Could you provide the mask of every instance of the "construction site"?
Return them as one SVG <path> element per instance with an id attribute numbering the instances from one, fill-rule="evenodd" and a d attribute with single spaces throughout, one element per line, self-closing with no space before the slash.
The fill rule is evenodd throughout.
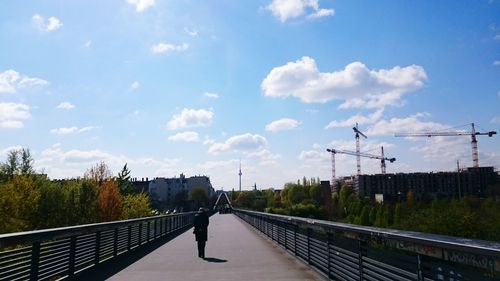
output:
<path id="1" fill-rule="evenodd" d="M 356 151 L 327 148 L 326 151 L 331 154 L 332 175 L 331 182 L 332 192 L 340 192 L 340 188 L 346 184 L 352 186 L 355 192 L 362 197 L 380 202 L 387 201 L 405 200 L 408 193 L 411 192 L 416 200 L 429 200 L 433 198 L 460 198 L 467 195 L 479 197 L 490 196 L 498 196 L 499 191 L 493 189 L 498 180 L 498 174 L 493 167 L 479 167 L 477 136 L 486 136 L 491 137 L 497 134 L 497 131 L 477 132 L 472 122 L 470 131 L 451 131 L 404 133 L 395 134 L 395 137 L 454 137 L 471 136 L 472 167 L 460 168 L 457 161 L 457 170 L 450 172 L 426 172 L 404 173 L 386 173 L 386 163 L 392 163 L 396 161 L 396 157 L 386 157 L 382 146 L 380 155 L 371 154 L 360 151 L 360 136 L 366 139 L 366 135 L 358 129 L 358 124 L 353 128 L 356 145 Z M 342 177 L 336 177 L 335 160 L 336 154 L 356 156 L 357 172 L 354 176 Z M 380 160 L 381 173 L 369 175 L 361 173 L 361 157 Z"/>

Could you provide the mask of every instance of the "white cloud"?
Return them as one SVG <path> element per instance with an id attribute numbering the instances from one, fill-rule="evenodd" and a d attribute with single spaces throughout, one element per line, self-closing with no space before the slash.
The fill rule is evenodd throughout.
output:
<path id="1" fill-rule="evenodd" d="M 90 48 L 92 43 L 92 41 L 91 40 L 87 40 L 83 46 L 84 47 L 86 48 Z"/>
<path id="2" fill-rule="evenodd" d="M 155 44 L 151 47 L 151 51 L 155 54 L 159 54 L 169 52 L 180 51 L 184 51 L 188 49 L 189 47 L 190 46 L 186 43 L 180 44 L 181 45 L 176 45 L 168 43 L 164 43 L 163 42 Z"/>
<path id="3" fill-rule="evenodd" d="M 154 6 L 155 4 L 155 0 L 126 0 L 127 2 L 128 3 L 134 6 L 135 6 L 137 12 L 142 12 L 149 8 Z"/>
<path id="4" fill-rule="evenodd" d="M 30 108 L 28 105 L 19 103 L 0 103 L 0 128 L 22 128 L 24 125 L 23 120 L 30 118 Z"/>
<path id="5" fill-rule="evenodd" d="M 296 128 L 300 125 L 300 122 L 294 119 L 288 118 L 281 118 L 283 119 L 276 120 L 270 123 L 265 126 L 266 131 L 276 132 L 280 131 L 289 130 Z"/>
<path id="6" fill-rule="evenodd" d="M 91 126 L 83 127 L 84 128 L 79 128 L 75 126 L 71 127 L 67 127 L 51 129 L 50 132 L 55 134 L 64 135 L 71 134 L 80 133 L 84 132 L 89 131 L 95 128 L 96 127 Z"/>
<path id="7" fill-rule="evenodd" d="M 173 130 L 184 128 L 199 127 L 205 127 L 210 126 L 215 115 L 215 114 L 212 110 L 198 109 L 192 109 L 184 108 L 179 115 L 174 115 L 170 121 L 167 124 L 168 129 Z"/>
<path id="8" fill-rule="evenodd" d="M 500 124 L 500 116 L 496 116 L 492 118 L 490 122 L 491 123 L 496 124 Z"/>
<path id="9" fill-rule="evenodd" d="M 205 136 L 203 143 L 203 145 L 211 145 L 215 143 L 215 140 L 209 137 L 210 136 Z"/>
<path id="10" fill-rule="evenodd" d="M 0 93 L 15 93 L 19 89 L 32 87 L 39 86 L 44 86 L 49 84 L 49 82 L 45 80 L 39 78 L 35 78 L 29 77 L 11 69 L 0 73 Z"/>
<path id="11" fill-rule="evenodd" d="M 134 81 L 131 85 L 130 88 L 131 90 L 135 90 L 139 88 L 140 87 L 140 83 L 138 81 Z"/>
<path id="12" fill-rule="evenodd" d="M 494 40 L 500 40 L 500 34 L 498 34 L 494 36 Z"/>
<path id="13" fill-rule="evenodd" d="M 422 121 L 421 118 L 430 116 L 428 113 L 418 113 L 405 118 L 392 118 L 389 120 L 381 120 L 369 128 L 366 132 L 367 135 L 392 135 L 398 133 L 421 132 L 433 132 L 443 130 L 449 127 L 443 124 L 438 123 L 434 122 L 430 122 Z"/>
<path id="14" fill-rule="evenodd" d="M 330 156 L 329 155 L 325 150 L 325 152 L 321 152 L 316 150 L 304 150 L 306 151 L 301 151 L 298 157 L 299 160 L 306 161 L 323 161 L 328 160 Z"/>
<path id="15" fill-rule="evenodd" d="M 208 98 L 214 99 L 218 99 L 219 97 L 220 96 L 216 93 L 214 93 L 206 92 L 202 95 Z"/>
<path id="16" fill-rule="evenodd" d="M 262 135 L 246 133 L 241 135 L 233 136 L 228 139 L 223 143 L 215 143 L 210 146 L 208 152 L 212 154 L 216 154 L 220 152 L 229 151 L 237 151 L 250 153 L 253 152 L 257 152 L 263 149 L 267 145 L 267 141 L 265 137 L 261 136 Z"/>
<path id="17" fill-rule="evenodd" d="M 273 0 L 266 8 L 276 17 L 282 22 L 284 22 L 290 19 L 299 17 L 307 13 L 310 13 L 306 16 L 309 18 L 316 18 L 334 15 L 334 9 L 320 9 L 319 7 L 318 0 Z"/>
<path id="18" fill-rule="evenodd" d="M 493 63 L 494 66 L 500 66 L 500 60 L 495 60 Z"/>
<path id="19" fill-rule="evenodd" d="M 273 68 L 263 81 L 261 87 L 265 95 L 271 97 L 283 97 L 294 96 L 306 103 L 324 103 L 336 99 L 345 101 L 341 108 L 382 108 L 389 105 L 396 105 L 401 104 L 401 97 L 406 93 L 420 89 L 428 78 L 422 66 L 413 65 L 405 67 L 396 66 L 391 69 L 370 70 L 362 62 L 354 62 L 348 65 L 342 70 L 334 72 L 320 72 L 312 58 L 306 56 L 294 62 L 290 62 L 285 65 Z"/>
<path id="20" fill-rule="evenodd" d="M 325 128 L 326 129 L 336 128 L 341 127 L 349 127 L 353 126 L 357 123 L 360 125 L 368 124 L 372 124 L 376 122 L 381 118 L 383 113 L 383 109 L 380 109 L 367 116 L 362 115 L 358 114 L 350 117 L 350 118 L 344 120 L 338 121 L 335 120 L 330 122 Z"/>
<path id="21" fill-rule="evenodd" d="M 315 12 L 315 13 L 308 15 L 308 18 L 319 18 L 329 16 L 333 16 L 335 11 L 332 9 L 320 9 Z"/>
<path id="22" fill-rule="evenodd" d="M 199 136 L 197 132 L 191 131 L 187 131 L 185 132 L 181 132 L 174 135 L 169 136 L 167 140 L 176 141 L 192 142 L 196 142 L 199 140 Z"/>
<path id="23" fill-rule="evenodd" d="M 75 106 L 69 102 L 62 102 L 56 107 L 59 109 L 67 109 L 65 110 L 73 109 Z"/>
<path id="24" fill-rule="evenodd" d="M 193 29 L 190 29 L 186 27 L 184 27 L 184 31 L 189 35 L 193 37 L 196 37 L 198 35 L 198 31 Z"/>
<path id="25" fill-rule="evenodd" d="M 58 19 L 55 17 L 49 17 L 47 21 L 46 21 L 44 17 L 38 14 L 34 14 L 32 18 L 32 21 L 36 28 L 44 32 L 49 32 L 54 31 L 58 29 L 63 26 L 62 22 Z"/>

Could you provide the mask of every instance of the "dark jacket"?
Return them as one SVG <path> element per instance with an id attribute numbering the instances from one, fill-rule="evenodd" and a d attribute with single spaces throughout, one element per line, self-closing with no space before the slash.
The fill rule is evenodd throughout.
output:
<path id="1" fill-rule="evenodd" d="M 196 241 L 207 241 L 207 228 L 209 224 L 209 222 L 208 215 L 204 212 L 199 212 L 195 215 L 194 220 L 194 232 L 193 232 L 196 236 Z"/>

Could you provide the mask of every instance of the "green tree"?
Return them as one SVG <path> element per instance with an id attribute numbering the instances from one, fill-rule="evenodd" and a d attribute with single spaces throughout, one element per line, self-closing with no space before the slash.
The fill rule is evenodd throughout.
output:
<path id="1" fill-rule="evenodd" d="M 136 194 L 128 194 L 123 197 L 122 206 L 122 210 L 121 219 L 129 219 L 145 217 L 150 215 L 151 213 L 150 203 L 147 194 L 140 192 L 142 193 Z"/>
<path id="2" fill-rule="evenodd" d="M 130 176 L 131 172 L 128 168 L 126 163 L 122 169 L 118 174 L 117 181 L 118 187 L 122 196 L 125 195 L 132 194 L 133 192 L 133 186 L 131 182 L 130 181 Z"/>
<path id="3" fill-rule="evenodd" d="M 309 189 L 309 195 L 312 200 L 318 205 L 322 205 L 323 201 L 323 196 L 321 186 L 318 184 L 312 184 L 310 188 Z"/>
<path id="4" fill-rule="evenodd" d="M 68 218 L 71 214 L 68 213 L 67 206 L 67 200 L 68 192 L 62 187 L 51 183 L 40 189 L 40 202 L 38 210 L 38 228 L 51 228 L 63 226 L 67 225 L 69 221 Z"/>
<path id="5" fill-rule="evenodd" d="M 345 217 L 347 210 L 348 199 L 353 192 L 351 187 L 347 185 L 343 185 L 341 188 L 339 196 L 339 205 L 340 213 L 344 215 Z"/>
<path id="6" fill-rule="evenodd" d="M 202 187 L 194 187 L 189 190 L 189 200 L 194 201 L 196 209 L 197 208 L 204 206 L 208 203 L 209 197 L 208 199 L 208 194 L 206 189 Z"/>
<path id="7" fill-rule="evenodd" d="M 400 224 L 401 216 L 401 203 L 397 202 L 399 203 L 396 203 L 394 211 L 394 216 L 393 223 L 396 227 L 397 226 Z"/>

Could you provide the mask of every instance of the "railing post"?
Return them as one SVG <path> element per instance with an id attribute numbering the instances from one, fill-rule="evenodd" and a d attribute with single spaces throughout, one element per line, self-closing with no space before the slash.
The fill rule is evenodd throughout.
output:
<path id="1" fill-rule="evenodd" d="M 306 232 L 307 234 L 307 260 L 308 264 L 311 264 L 311 259 L 310 255 L 311 257 L 310 250 L 310 242 L 311 230 L 312 232 L 311 228 L 308 227 Z"/>
<path id="2" fill-rule="evenodd" d="M 118 253 L 118 228 L 115 228 L 114 231 L 113 252 L 113 256 L 116 257 Z"/>
<path id="3" fill-rule="evenodd" d="M 75 271 L 75 264 L 76 246 L 76 236 L 72 236 L 70 239 L 69 261 L 68 270 L 68 274 L 69 276 L 73 276 Z"/>
<path id="4" fill-rule="evenodd" d="M 96 234 L 95 250 L 94 257 L 94 264 L 97 265 L 99 264 L 100 258 L 100 231 L 97 231 Z"/>
<path id="5" fill-rule="evenodd" d="M 40 258 L 40 243 L 39 241 L 32 243 L 32 250 L 31 263 L 30 276 L 30 280 L 38 280 L 39 256 Z"/>
<path id="6" fill-rule="evenodd" d="M 423 271 L 422 268 L 422 264 L 421 255 L 417 253 L 417 280 L 420 281 L 424 281 Z"/>
<path id="7" fill-rule="evenodd" d="M 332 263 L 331 250 L 330 252 L 331 244 L 331 240 L 333 240 L 333 236 L 332 233 L 328 232 L 327 233 L 327 244 L 328 266 L 328 278 L 331 279 L 332 275 L 331 273 L 332 269 L 331 265 Z"/>
<path id="8" fill-rule="evenodd" d="M 359 274 L 359 280 L 362 281 L 363 281 L 363 244 L 362 246 L 363 242 L 360 240 L 358 240 L 358 256 Z"/>
<path id="9" fill-rule="evenodd" d="M 298 226 L 294 224 L 294 245 L 293 243 L 294 247 L 294 254 L 297 255 L 296 246 L 297 248 L 297 228 Z"/>
<path id="10" fill-rule="evenodd" d="M 132 225 L 130 225 L 128 226 L 127 235 L 127 251 L 130 251 L 131 249 L 131 243 L 132 229 Z"/>
<path id="11" fill-rule="evenodd" d="M 142 241 L 142 223 L 143 222 L 139 223 L 139 227 L 138 240 L 138 245 L 141 245 Z"/>
<path id="12" fill-rule="evenodd" d="M 149 219 L 147 222 L 147 240 L 145 241 L 149 242 L 150 240 L 150 231 L 151 225 Z"/>
<path id="13" fill-rule="evenodd" d="M 285 249 L 288 250 L 287 239 L 287 231 L 288 223 L 283 223 L 284 229 L 284 239 Z"/>

